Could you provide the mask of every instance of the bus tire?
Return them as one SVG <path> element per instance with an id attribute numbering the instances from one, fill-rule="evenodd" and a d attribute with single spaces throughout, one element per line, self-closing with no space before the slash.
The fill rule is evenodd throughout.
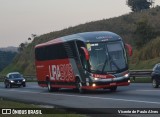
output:
<path id="1" fill-rule="evenodd" d="M 53 88 L 51 86 L 51 82 L 49 81 L 47 81 L 47 87 L 49 92 L 53 92 Z"/>
<path id="2" fill-rule="evenodd" d="M 84 94 L 85 93 L 85 89 L 82 89 L 82 83 L 78 77 L 76 81 L 76 86 L 80 94 Z"/>
<path id="3" fill-rule="evenodd" d="M 117 86 L 113 86 L 115 87 L 112 87 L 111 86 L 110 91 L 115 92 L 117 90 Z"/>
<path id="4" fill-rule="evenodd" d="M 51 85 L 51 81 L 49 80 L 47 80 L 47 85 L 49 93 L 50 92 L 58 91 L 60 89 L 58 88 L 53 88 Z"/>
<path id="5" fill-rule="evenodd" d="M 153 88 L 158 88 L 159 86 L 156 80 L 157 79 L 152 79 L 152 84 Z"/>

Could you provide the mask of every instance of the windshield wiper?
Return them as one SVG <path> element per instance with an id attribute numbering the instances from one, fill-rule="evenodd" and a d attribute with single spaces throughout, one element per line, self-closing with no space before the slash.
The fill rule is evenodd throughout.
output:
<path id="1" fill-rule="evenodd" d="M 116 70 L 120 70 L 120 69 L 116 63 L 114 61 L 111 56 L 109 52 L 107 52 L 111 63 L 115 64 L 113 65 L 118 69 Z M 102 73 L 103 73 L 108 59 L 106 54 L 106 59 L 102 68 L 101 74 Z M 108 47 L 106 45 L 106 51 L 108 51 Z M 111 65 L 111 67 L 112 67 L 112 66 Z"/>
<path id="2" fill-rule="evenodd" d="M 101 75 L 103 73 L 108 59 L 107 60 L 107 55 L 104 63 L 104 64 L 102 68 Z"/>
<path id="3" fill-rule="evenodd" d="M 121 69 L 118 67 L 118 66 L 113 60 L 109 53 L 108 53 L 111 63 L 113 63 L 115 67 L 119 70 Z M 103 73 L 108 59 L 107 60 L 107 56 L 106 59 L 102 69 L 101 73 Z M 111 65 L 111 67 L 112 67 L 112 66 Z"/>
<path id="4" fill-rule="evenodd" d="M 112 58 L 111 57 L 111 61 L 115 66 L 119 71 L 120 69 L 116 63 L 114 62 Z"/>

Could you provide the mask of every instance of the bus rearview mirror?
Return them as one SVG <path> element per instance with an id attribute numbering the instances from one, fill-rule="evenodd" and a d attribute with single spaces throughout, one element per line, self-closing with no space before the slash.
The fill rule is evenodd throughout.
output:
<path id="1" fill-rule="evenodd" d="M 88 59 L 90 58 L 88 50 L 84 47 L 81 47 L 81 48 L 84 52 L 86 60 L 90 60 Z"/>
<path id="2" fill-rule="evenodd" d="M 126 47 L 128 51 L 128 55 L 131 57 L 133 53 L 132 48 L 133 47 L 129 44 L 125 44 L 125 48 Z"/>

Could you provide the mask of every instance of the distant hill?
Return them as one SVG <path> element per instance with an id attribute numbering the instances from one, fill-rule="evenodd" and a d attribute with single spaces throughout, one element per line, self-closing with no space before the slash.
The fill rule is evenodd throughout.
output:
<path id="1" fill-rule="evenodd" d="M 8 46 L 10 47 L 0 48 L 0 51 L 11 52 L 18 52 L 18 47 Z"/>
<path id="2" fill-rule="evenodd" d="M 17 53 L 16 52 L 8 51 L 0 51 L 0 72 L 2 70 L 11 63 L 13 59 Z"/>
<path id="3" fill-rule="evenodd" d="M 2 73 L 4 74 L 10 71 L 17 71 L 21 72 L 25 74 L 35 74 L 34 53 L 34 46 L 40 43 L 42 43 L 59 37 L 76 33 L 94 31 L 109 31 L 114 32 L 121 36 L 124 40 L 125 42 L 130 43 L 133 47 L 133 56 L 130 60 L 131 63 L 134 69 L 139 68 L 152 68 L 155 63 L 155 61 L 150 64 L 141 64 L 144 66 L 138 67 L 139 63 L 143 63 L 144 61 L 155 60 L 159 60 L 155 58 L 160 57 L 159 51 L 160 47 L 157 43 L 159 43 L 160 37 L 160 25 L 159 21 L 160 17 L 160 7 L 156 6 L 158 7 L 147 10 L 144 10 L 140 12 L 126 14 L 119 17 L 118 17 L 96 21 L 78 25 L 74 27 L 69 27 L 69 28 L 58 31 L 48 33 L 34 38 L 33 42 L 28 45 L 28 46 L 24 48 L 22 52 L 17 54 L 11 65 L 10 65 L 1 72 Z M 143 40 L 150 36 L 149 32 L 146 35 L 146 31 L 150 32 L 154 32 L 154 36 L 153 36 L 147 40 Z M 138 44 L 138 43 L 142 44 L 139 46 L 142 48 L 137 48 Z M 144 29 L 148 27 L 152 29 L 148 29 L 150 30 Z M 153 49 L 148 49 L 151 47 Z M 149 54 L 152 52 L 154 54 Z M 150 47 L 150 43 L 152 43 L 151 45 Z"/>

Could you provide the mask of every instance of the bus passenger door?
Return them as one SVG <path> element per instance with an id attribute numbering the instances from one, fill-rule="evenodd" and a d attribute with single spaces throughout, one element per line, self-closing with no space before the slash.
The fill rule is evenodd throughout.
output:
<path id="1" fill-rule="evenodd" d="M 81 41 L 77 41 L 76 43 L 78 48 L 79 56 L 81 63 L 81 64 L 83 68 L 83 69 L 88 70 L 89 70 L 89 63 L 87 59 L 86 61 L 86 56 L 85 52 L 83 48 L 85 48 L 85 44 Z"/>

